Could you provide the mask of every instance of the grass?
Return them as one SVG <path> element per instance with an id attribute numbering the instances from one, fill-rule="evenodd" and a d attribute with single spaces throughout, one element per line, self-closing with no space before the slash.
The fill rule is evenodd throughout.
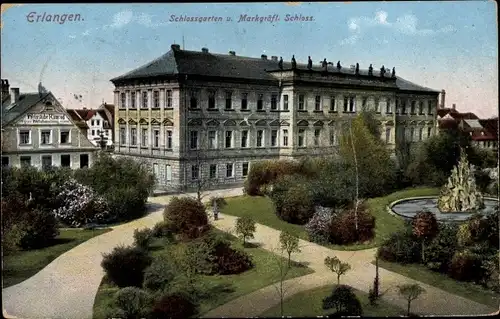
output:
<path id="1" fill-rule="evenodd" d="M 408 264 L 404 265 L 396 263 L 384 261 L 379 259 L 379 267 L 380 267 L 435 287 L 447 292 L 458 295 L 485 305 L 498 309 L 500 301 L 500 294 L 492 292 L 472 283 L 457 281 L 449 277 L 445 274 L 435 272 L 427 268 L 423 265 L 417 264 Z"/>
<path id="2" fill-rule="evenodd" d="M 4 256 L 2 273 L 3 281 L 3 288 L 8 287 L 19 283 L 31 277 L 41 270 L 59 256 L 74 247 L 86 241 L 91 238 L 110 231 L 110 229 L 89 230 L 75 229 L 62 229 L 56 238 L 53 245 L 41 249 L 29 250 L 23 250 Z"/>
<path id="3" fill-rule="evenodd" d="M 402 218 L 389 214 L 386 208 L 391 202 L 408 197 L 425 196 L 437 195 L 440 189 L 434 188 L 414 188 L 396 192 L 384 197 L 380 197 L 367 200 L 367 205 L 370 212 L 376 218 L 375 237 L 371 242 L 343 246 L 330 244 L 324 246 L 337 250 L 362 250 L 377 247 L 391 234 L 403 228 L 405 222 Z M 239 217 L 249 217 L 259 223 L 281 231 L 287 231 L 304 240 L 308 240 L 308 236 L 305 230 L 304 226 L 291 224 L 279 219 L 275 213 L 275 209 L 271 200 L 267 197 L 245 195 L 226 199 L 228 205 L 222 209 L 222 213 Z"/>
<path id="4" fill-rule="evenodd" d="M 238 297 L 246 295 L 254 291 L 272 284 L 279 281 L 279 276 L 278 259 L 279 257 L 261 248 L 255 248 L 243 247 L 240 241 L 235 236 L 215 230 L 213 231 L 223 234 L 227 239 L 231 241 L 232 247 L 243 250 L 251 256 L 255 267 L 243 273 L 236 275 L 230 275 L 200 276 L 201 282 L 199 283 L 208 289 L 207 297 L 201 301 L 200 308 L 200 316 L 205 313 Z M 106 309 L 110 308 L 113 300 L 113 295 L 120 289 L 111 284 L 104 278 L 97 293 L 94 303 L 94 319 L 106 319 Z M 183 243 L 167 245 L 162 239 L 155 239 L 150 248 L 152 252 L 153 256 L 160 256 L 169 249 L 182 250 Z M 295 264 L 287 274 L 286 279 L 302 276 L 312 273 L 313 270 L 303 265 Z"/>
<path id="5" fill-rule="evenodd" d="M 285 300 L 283 306 L 284 312 L 284 316 L 303 317 L 308 317 L 325 316 L 333 313 L 334 309 L 326 311 L 322 309 L 322 299 L 330 295 L 334 286 L 329 285 L 298 293 Z M 405 311 L 398 307 L 390 304 L 379 299 L 377 307 L 370 305 L 367 293 L 354 289 L 354 291 L 361 303 L 363 311 L 363 316 L 375 317 L 396 316 L 405 315 Z M 281 308 L 279 304 L 258 316 L 261 317 L 281 317 Z"/>

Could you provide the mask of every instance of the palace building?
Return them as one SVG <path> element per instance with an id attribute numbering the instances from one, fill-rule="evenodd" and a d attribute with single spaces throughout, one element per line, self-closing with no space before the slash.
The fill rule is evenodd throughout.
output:
<path id="1" fill-rule="evenodd" d="M 206 47 L 198 51 L 187 51 L 174 44 L 169 52 L 145 65 L 111 80 L 115 87 L 114 95 L 115 115 L 115 154 L 144 160 L 150 165 L 157 178 L 158 186 L 167 190 L 180 190 L 195 187 L 203 181 L 214 187 L 242 184 L 252 163 L 259 160 L 283 158 L 296 159 L 305 156 L 335 154 L 340 134 L 345 131 L 350 120 L 361 110 L 370 110 L 376 113 L 381 130 L 381 137 L 393 151 L 402 142 L 418 142 L 434 134 L 437 126 L 436 113 L 440 92 L 415 84 L 396 76 L 395 69 L 360 69 L 359 65 L 347 67 L 329 62 L 313 63 L 310 57 L 307 64 L 297 63 L 293 57 L 290 63 L 275 56 L 255 58 L 238 56 L 233 50 L 226 54 L 213 54 Z"/>

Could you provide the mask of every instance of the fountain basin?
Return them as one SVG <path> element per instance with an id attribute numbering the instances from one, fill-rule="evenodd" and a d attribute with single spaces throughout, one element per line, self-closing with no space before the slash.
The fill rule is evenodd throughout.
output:
<path id="1" fill-rule="evenodd" d="M 471 212 L 446 212 L 444 213 L 439 210 L 437 204 L 438 196 L 428 196 L 424 197 L 420 197 L 408 198 L 396 201 L 387 206 L 391 213 L 406 219 L 412 219 L 419 211 L 429 211 L 435 214 L 437 220 L 443 222 L 463 222 L 474 214 Z M 489 214 L 494 212 L 496 207 L 500 204 L 498 198 L 484 197 L 484 203 L 485 207 L 477 212 L 483 214 Z"/>

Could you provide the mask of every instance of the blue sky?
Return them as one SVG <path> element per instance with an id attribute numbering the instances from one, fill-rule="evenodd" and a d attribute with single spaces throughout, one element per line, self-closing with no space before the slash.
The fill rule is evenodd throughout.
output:
<path id="1" fill-rule="evenodd" d="M 347 65 L 358 63 L 365 69 L 372 63 L 374 67 L 396 67 L 397 74 L 413 82 L 439 90 L 446 89 L 446 105 L 456 104 L 460 111 L 472 111 L 483 117 L 498 115 L 498 63 L 496 3 L 491 1 L 453 2 L 377 2 L 355 3 L 302 3 L 293 6 L 286 3 L 258 4 L 170 4 L 24 5 L 10 8 L 2 14 L 1 73 L 14 86 L 21 87 L 21 92 L 36 90 L 39 80 L 60 99 L 66 107 L 97 107 L 102 101 L 113 102 L 113 85 L 109 80 L 144 64 L 168 51 L 172 43 L 182 44 L 183 35 L 186 50 L 198 50 L 206 46 L 211 52 L 224 53 L 233 50 L 238 55 L 258 57 L 262 54 L 282 56 L 288 61 L 294 53 L 299 62 L 305 62 L 310 54 L 315 63 L 325 59 Z M 27 18 L 31 11 L 37 14 L 81 14 L 82 20 L 60 24 L 49 22 L 29 22 Z M 219 16 L 224 18 L 224 22 L 170 22 L 171 15 L 204 16 Z M 265 16 L 275 14 L 280 16 L 280 22 L 238 22 L 241 14 Z M 284 22 L 286 14 L 312 16 L 314 20 L 306 22 Z M 77 102 L 73 97 L 74 92 L 84 96 L 83 102 Z M 232 17 L 232 22 L 226 22 L 226 17 Z"/>

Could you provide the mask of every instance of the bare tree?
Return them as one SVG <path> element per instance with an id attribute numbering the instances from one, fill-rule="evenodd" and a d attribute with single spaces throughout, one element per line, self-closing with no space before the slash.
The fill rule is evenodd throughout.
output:
<path id="1" fill-rule="evenodd" d="M 355 196 L 355 212 L 354 210 L 355 218 L 355 226 L 356 232 L 358 229 L 358 216 L 357 211 L 358 213 L 359 199 L 359 175 L 357 158 L 355 145 L 354 142 L 354 137 L 352 131 L 352 125 L 353 121 L 351 120 L 350 119 L 349 132 L 349 133 L 351 141 L 351 146 L 353 151 L 355 167 L 355 183 L 356 181 L 355 187 L 356 191 Z"/>
<path id="2" fill-rule="evenodd" d="M 278 282 L 274 284 L 274 288 L 275 287 L 280 298 L 280 316 L 283 317 L 284 315 L 284 298 L 286 293 L 286 289 L 284 283 L 289 272 L 291 268 L 287 264 L 285 256 L 285 252 L 282 248 L 274 250 L 279 253 L 272 252 L 275 259 L 279 274 Z"/>
<path id="3" fill-rule="evenodd" d="M 337 284 L 340 285 L 340 277 L 349 271 L 351 268 L 350 264 L 341 261 L 338 257 L 334 256 L 335 257 L 326 257 L 324 261 L 325 265 L 333 272 L 337 274 Z"/>
<path id="4" fill-rule="evenodd" d="M 416 299 L 423 293 L 425 292 L 425 289 L 420 286 L 421 285 L 415 284 L 406 284 L 398 286 L 398 288 L 399 294 L 404 297 L 407 301 L 407 315 L 410 316 L 410 312 L 411 302 Z"/>

